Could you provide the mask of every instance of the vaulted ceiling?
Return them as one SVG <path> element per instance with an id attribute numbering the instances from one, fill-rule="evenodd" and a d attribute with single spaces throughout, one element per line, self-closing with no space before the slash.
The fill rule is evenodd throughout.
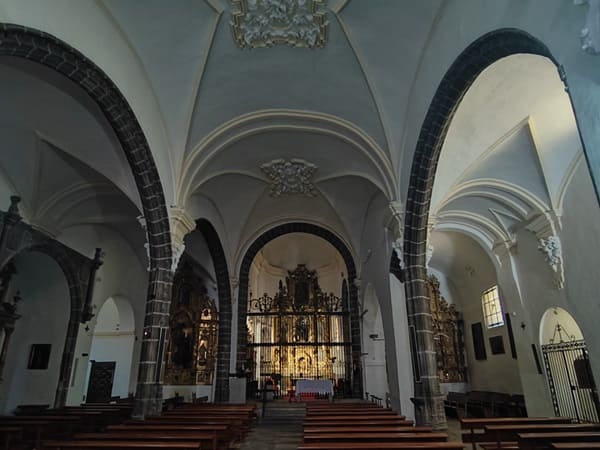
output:
<path id="1" fill-rule="evenodd" d="M 330 0 L 326 3 L 327 36 L 324 48 L 296 48 L 280 44 L 267 48 L 239 48 L 232 34 L 234 2 L 226 0 L 147 0 L 142 3 L 119 0 L 84 0 L 66 3 L 7 0 L 0 5 L 0 20 L 45 30 L 74 46 L 106 72 L 127 98 L 146 135 L 158 169 L 168 205 L 186 209 L 193 219 L 206 218 L 217 228 L 230 263 L 238 262 L 244 247 L 271 226 L 288 221 L 303 221 L 322 225 L 342 237 L 355 255 L 365 254 L 369 248 L 363 243 L 367 221 L 376 216 L 369 208 L 403 200 L 415 142 L 431 93 L 457 54 L 486 29 L 512 25 L 513 20 L 529 21 L 535 11 L 514 12 L 508 3 L 493 2 L 464 4 L 439 0 Z M 135 216 L 140 202 L 120 146 L 96 110 L 71 85 L 38 70 L 3 59 L 2 81 L 3 105 L 0 125 L 8 129 L 9 146 L 23 149 L 23 163 L 18 158 L 5 163 L 7 190 L 21 194 L 30 218 L 51 230 L 57 222 L 74 223 L 69 205 L 41 223 L 49 208 L 38 210 L 47 199 L 38 192 L 53 193 L 55 202 L 69 194 L 70 202 L 78 203 L 79 184 L 95 190 L 98 200 L 94 207 L 106 217 Z M 462 208 L 459 204 L 474 180 L 497 166 L 495 160 L 505 154 L 516 168 L 513 149 L 531 141 L 536 148 L 517 153 L 530 156 L 523 162 L 553 173 L 570 164 L 578 150 L 572 119 L 568 118 L 551 63 L 516 58 L 514 64 L 484 73 L 471 91 L 487 93 L 467 95 L 449 133 L 439 166 L 448 168 L 436 182 L 433 205 L 439 217 Z M 313 171 L 307 182 L 312 195 L 273 195 L 273 181 L 262 167 L 279 160 L 298 160 Z M 489 224 L 515 216 L 520 220 L 530 213 L 522 198 L 505 190 L 501 203 L 483 212 L 471 211 Z M 539 208 L 559 208 L 564 176 L 547 185 L 528 178 Z M 514 80 L 531 80 L 534 73 L 536 88 L 529 90 Z M 553 3 L 543 14 L 557 14 L 563 6 Z M 494 188 L 488 186 L 486 196 L 498 201 Z M 76 210 L 93 217 L 92 206 Z M 497 113 L 506 109 L 510 98 L 512 115 Z M 481 163 L 478 169 L 467 165 L 476 160 Z M 482 14 L 488 6 L 494 14 Z M 29 162 L 39 160 L 36 170 Z M 441 39 L 448 32 L 454 39 Z M 51 170 L 56 163 L 64 169 Z M 503 180 L 518 186 L 517 180 Z"/>

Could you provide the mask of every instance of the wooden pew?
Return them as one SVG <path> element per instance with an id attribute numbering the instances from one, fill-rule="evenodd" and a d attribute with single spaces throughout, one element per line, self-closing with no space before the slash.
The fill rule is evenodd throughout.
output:
<path id="1" fill-rule="evenodd" d="M 15 418 L 11 420 L 0 420 L 0 426 L 15 427 L 21 428 L 24 434 L 31 436 L 31 437 L 36 449 L 41 447 L 42 438 L 48 438 L 52 436 L 56 436 L 56 422 L 47 420 L 31 419 L 26 419 L 18 420 L 21 416 L 6 416 Z"/>
<path id="2" fill-rule="evenodd" d="M 0 426 L 0 435 L 4 437 L 3 439 L 4 443 L 4 450 L 11 450 L 11 442 L 15 436 L 17 439 L 21 439 L 23 434 L 23 428 L 19 426 Z"/>
<path id="3" fill-rule="evenodd" d="M 518 448 L 518 434 L 528 432 L 551 432 L 596 431 L 600 431 L 600 424 L 575 424 L 571 423 L 563 424 L 538 424 L 517 424 L 485 425 L 486 434 L 493 437 L 493 442 L 497 445 L 482 445 L 483 448 Z M 502 446 L 503 443 L 507 445 Z"/>
<path id="4" fill-rule="evenodd" d="M 97 440 L 108 440 L 131 441 L 165 441 L 169 442 L 178 441 L 196 441 L 202 444 L 202 442 L 209 442 L 211 450 L 217 450 L 217 436 L 216 432 L 179 431 L 173 432 L 167 432 L 159 430 L 148 431 L 150 430 L 138 431 L 119 430 L 117 431 L 98 433 L 82 433 L 74 435 L 71 439 L 88 441 Z"/>
<path id="5" fill-rule="evenodd" d="M 147 424 L 143 425 L 113 425 L 106 428 L 106 432 L 119 432 L 123 431 L 132 432 L 154 432 L 177 433 L 212 432 L 216 434 L 217 443 L 218 442 L 228 443 L 239 437 L 239 433 L 232 429 L 227 425 L 174 425 Z"/>
<path id="6" fill-rule="evenodd" d="M 359 432 L 342 434 L 334 433 L 320 433 L 304 434 L 304 443 L 327 442 L 368 442 L 372 443 L 393 442 L 445 442 L 449 436 L 445 433 L 438 433 L 428 432 L 422 433 L 408 432 L 400 433 L 368 432 L 358 433 Z"/>
<path id="7" fill-rule="evenodd" d="M 368 426 L 372 427 L 377 426 L 381 427 L 394 426 L 400 426 L 405 427 L 414 425 L 414 422 L 410 420 L 403 420 L 399 419 L 395 420 L 384 420 L 365 418 L 364 419 L 348 421 L 346 420 L 334 420 L 314 421 L 304 422 L 304 427 L 333 427 L 364 426 Z"/>
<path id="8" fill-rule="evenodd" d="M 373 443 L 365 442 L 339 442 L 337 443 L 304 443 L 299 446 L 297 450 L 365 450 L 388 449 L 419 450 L 455 450 L 464 449 L 464 444 L 459 442 L 420 442 L 416 443 L 404 442 L 377 442 Z"/>
<path id="9" fill-rule="evenodd" d="M 572 423 L 572 419 L 563 417 L 533 417 L 529 418 L 518 417 L 514 418 L 466 418 L 460 419 L 461 428 L 468 431 L 462 434 L 462 442 L 472 443 L 472 449 L 476 450 L 476 443 L 481 442 L 489 442 L 494 439 L 484 432 L 487 425 L 510 425 L 527 424 L 531 425 L 538 424 L 563 424 Z"/>
<path id="10" fill-rule="evenodd" d="M 180 426 L 211 425 L 223 425 L 227 426 L 236 434 L 236 438 L 242 439 L 249 428 L 249 425 L 240 419 L 226 418 L 216 418 L 199 420 L 198 418 L 190 417 L 187 418 L 173 417 L 172 418 L 159 416 L 160 417 L 149 418 L 142 420 L 129 420 L 124 423 L 126 425 L 141 425 L 160 426 L 164 425 L 169 426 Z"/>
<path id="11" fill-rule="evenodd" d="M 394 411 L 390 409 L 380 409 L 372 410 L 358 410 L 336 411 L 315 411 L 307 412 L 306 417 L 309 418 L 316 418 L 324 416 L 330 416 L 334 414 L 338 416 L 359 416 L 367 414 L 371 416 L 390 416 L 399 417 L 399 415 Z"/>
<path id="12" fill-rule="evenodd" d="M 600 432 L 588 432 L 582 431 L 572 432 L 534 432 L 518 433 L 518 441 L 519 449 L 527 450 L 542 449 L 550 449 L 552 443 L 577 442 L 600 442 Z"/>
<path id="13" fill-rule="evenodd" d="M 372 431 L 379 432 L 395 433 L 416 432 L 431 432 L 433 428 L 426 426 L 409 426 L 403 427 L 382 425 L 384 426 L 369 426 L 367 425 L 351 426 L 330 427 L 316 427 L 312 426 L 303 428 L 305 436 L 314 433 L 339 433 L 368 432 Z"/>
<path id="14" fill-rule="evenodd" d="M 592 442 L 588 442 L 584 443 L 552 443 L 552 449 L 562 450 L 575 449 L 585 449 L 587 450 L 600 449 L 600 443 Z"/>
<path id="15" fill-rule="evenodd" d="M 177 441 L 171 442 L 149 441 L 130 441 L 92 440 L 88 441 L 78 440 L 72 440 L 70 441 L 50 441 L 44 442 L 44 449 L 53 450 L 76 449 L 93 449 L 97 450 L 102 449 L 151 449 L 170 450 L 174 449 L 185 450 L 199 450 L 201 444 L 196 441 Z"/>

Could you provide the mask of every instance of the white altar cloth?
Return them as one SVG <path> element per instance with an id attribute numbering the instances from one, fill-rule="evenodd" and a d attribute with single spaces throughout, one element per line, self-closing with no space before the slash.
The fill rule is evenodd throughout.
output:
<path id="1" fill-rule="evenodd" d="M 322 380 L 304 379 L 300 379 L 296 381 L 296 395 L 299 396 L 303 393 L 308 393 L 329 394 L 331 399 L 333 396 L 333 385 L 331 380 Z"/>

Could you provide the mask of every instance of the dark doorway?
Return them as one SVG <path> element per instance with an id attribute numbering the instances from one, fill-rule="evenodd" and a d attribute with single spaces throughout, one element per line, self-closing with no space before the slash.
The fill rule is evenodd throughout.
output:
<path id="1" fill-rule="evenodd" d="M 105 362 L 91 361 L 92 365 L 89 380 L 86 399 L 86 403 L 94 403 L 109 402 L 111 399 L 116 363 L 115 361 Z"/>

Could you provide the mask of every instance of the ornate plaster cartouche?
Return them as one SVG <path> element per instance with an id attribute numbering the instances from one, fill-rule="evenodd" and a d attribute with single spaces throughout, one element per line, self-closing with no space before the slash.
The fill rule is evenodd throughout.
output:
<path id="1" fill-rule="evenodd" d="M 564 286 L 564 280 L 562 248 L 560 238 L 554 234 L 546 238 L 540 238 L 538 248 L 544 255 L 546 261 L 554 273 L 554 280 L 557 288 L 561 290 Z"/>
<path id="2" fill-rule="evenodd" d="M 580 36 L 582 48 L 585 52 L 592 54 L 600 54 L 600 0 L 575 0 L 574 3 L 578 6 L 589 2 L 589 7 L 585 24 L 581 31 Z"/>
<path id="3" fill-rule="evenodd" d="M 234 39 L 240 48 L 247 48 L 268 47 L 279 44 L 301 47 L 316 48 L 325 46 L 327 35 L 327 23 L 325 9 L 326 0 L 231 0 L 232 8 L 232 14 L 231 23 Z"/>
<path id="4" fill-rule="evenodd" d="M 261 170 L 266 174 L 270 181 L 271 189 L 270 195 L 275 198 L 287 195 L 297 195 L 309 197 L 313 197 L 317 194 L 312 180 L 317 168 L 317 166 L 300 159 L 294 159 L 288 160 L 280 159 L 276 159 L 262 165 Z"/>

